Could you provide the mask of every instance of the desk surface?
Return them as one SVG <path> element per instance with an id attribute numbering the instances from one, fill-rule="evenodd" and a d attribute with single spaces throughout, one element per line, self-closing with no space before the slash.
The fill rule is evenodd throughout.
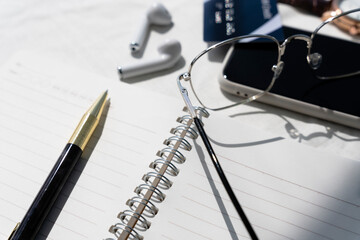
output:
<path id="1" fill-rule="evenodd" d="M 146 1 L 138 0 L 129 1 L 121 0 L 113 0 L 101 1 L 97 0 L 81 1 L 47 1 L 43 0 L 21 1 L 0 1 L 0 67 L 13 55 L 24 50 L 48 56 L 105 77 L 112 81 L 118 81 L 121 85 L 117 72 L 117 66 L 137 61 L 141 58 L 146 59 L 157 56 L 157 47 L 165 38 L 176 38 L 182 43 L 182 60 L 172 70 L 140 77 L 126 83 L 131 84 L 164 94 L 180 98 L 175 81 L 177 76 L 184 71 L 191 60 L 198 52 L 207 47 L 207 43 L 203 42 L 202 35 L 203 1 L 183 0 L 179 1 L 163 0 L 162 2 L 172 14 L 174 25 L 166 30 L 158 28 L 151 31 L 144 51 L 137 55 L 130 55 L 129 44 L 138 27 L 140 20 L 150 3 Z M 257 103 L 228 110 L 223 114 L 236 116 L 235 120 L 273 133 L 313 147 L 349 158 L 360 159 L 360 131 L 263 104 Z M 279 10 L 284 25 L 292 26 L 311 31 L 322 21 L 316 17 L 309 15 L 286 5 L 279 4 Z M 296 137 L 289 134 L 289 125 L 299 133 Z M 253 114 L 260 111 L 262 114 Z"/>

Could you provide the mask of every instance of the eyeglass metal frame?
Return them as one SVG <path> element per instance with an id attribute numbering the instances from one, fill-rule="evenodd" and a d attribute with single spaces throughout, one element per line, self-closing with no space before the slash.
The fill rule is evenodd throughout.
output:
<path id="1" fill-rule="evenodd" d="M 320 29 L 327 24 L 337 19 L 342 16 L 355 12 L 360 12 L 360 8 L 348 11 L 336 16 L 329 18 L 316 28 L 314 32 L 309 36 L 301 34 L 293 35 L 289 37 L 281 44 L 274 37 L 267 35 L 248 35 L 232 38 L 221 42 L 209 47 L 196 56 L 192 61 L 188 69 L 188 71 L 180 75 L 177 79 L 178 87 L 185 103 L 202 139 L 215 168 L 226 190 L 246 229 L 253 240 L 257 240 L 258 238 L 250 222 L 246 216 L 229 183 L 208 138 L 201 121 L 197 115 L 196 109 L 192 104 L 188 95 L 188 92 L 186 88 L 181 85 L 181 80 L 189 81 L 193 92 L 200 104 L 205 108 L 212 110 L 220 110 L 253 101 L 261 97 L 270 90 L 281 73 L 285 62 L 281 62 L 281 58 L 285 52 L 286 45 L 291 41 L 295 39 L 303 40 L 307 42 L 308 53 L 307 54 L 307 59 L 308 63 L 312 69 L 318 68 L 321 61 L 321 55 L 317 53 L 310 53 L 314 38 Z M 274 74 L 269 86 L 264 91 L 254 95 L 239 102 L 220 108 L 207 108 L 198 97 L 194 89 L 191 79 L 191 70 L 198 59 L 211 50 L 230 43 L 234 43 L 242 39 L 253 37 L 267 38 L 277 43 L 278 49 L 278 55 L 277 64 L 272 67 Z M 318 77 L 321 79 L 325 80 L 345 77 L 360 74 L 360 70 L 352 73 L 342 75 L 327 77 Z"/>
<path id="2" fill-rule="evenodd" d="M 259 98 L 271 90 L 276 80 L 280 75 L 282 71 L 285 63 L 281 60 L 283 55 L 285 54 L 286 46 L 293 40 L 304 40 L 307 44 L 307 55 L 306 59 L 311 69 L 315 70 L 319 68 L 321 64 L 322 60 L 321 54 L 316 52 L 312 53 L 312 49 L 313 41 L 316 36 L 321 28 L 335 20 L 343 16 L 345 16 L 355 12 L 360 12 L 360 7 L 340 14 L 335 16 L 331 17 L 323 22 L 314 30 L 310 36 L 302 34 L 296 34 L 286 38 L 281 44 L 274 36 L 257 34 L 251 35 L 245 35 L 232 38 L 226 40 L 213 45 L 199 53 L 192 61 L 189 66 L 188 71 L 180 75 L 179 78 L 189 82 L 193 93 L 197 100 L 204 108 L 216 111 L 221 110 L 242 104 L 248 103 L 255 100 Z M 191 74 L 193 68 L 195 64 L 202 56 L 211 51 L 217 48 L 221 47 L 225 45 L 230 45 L 238 42 L 247 38 L 261 38 L 268 39 L 277 44 L 278 50 L 277 63 L 272 66 L 272 70 L 274 74 L 270 83 L 268 87 L 263 91 L 259 93 L 232 104 L 222 107 L 216 108 L 212 108 L 205 105 L 196 92 L 192 81 Z M 360 74 L 360 70 L 345 74 L 333 76 L 318 76 L 316 77 L 322 80 L 328 80 L 342 78 L 356 75 Z"/>

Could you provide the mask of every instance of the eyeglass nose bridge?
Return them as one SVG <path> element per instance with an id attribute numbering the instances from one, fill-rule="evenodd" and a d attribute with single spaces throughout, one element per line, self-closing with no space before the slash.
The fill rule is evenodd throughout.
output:
<path id="1" fill-rule="evenodd" d="M 285 39 L 283 43 L 280 45 L 279 46 L 279 56 L 278 63 L 275 65 L 273 65 L 272 70 L 274 73 L 274 79 L 277 79 L 280 75 L 284 67 L 284 63 L 285 62 L 281 61 L 281 57 L 285 54 L 286 46 L 293 40 L 301 40 L 306 42 L 307 43 L 307 47 L 308 49 L 311 47 L 312 41 L 310 37 L 306 35 L 300 34 L 295 34 Z"/>
<path id="2" fill-rule="evenodd" d="M 285 52 L 286 46 L 293 40 L 301 40 L 306 42 L 307 43 L 307 47 L 309 50 L 312 44 L 312 40 L 311 37 L 303 34 L 296 34 L 291 36 L 290 36 L 284 40 L 282 44 L 279 46 L 280 52 L 280 56 L 283 56 Z"/>
<path id="3" fill-rule="evenodd" d="M 293 40 L 301 40 L 306 42 L 307 44 L 307 48 L 310 48 L 312 41 L 311 37 L 303 34 L 297 34 L 290 36 L 284 40 L 284 41 L 281 45 L 280 47 L 283 48 Z"/>
<path id="4" fill-rule="evenodd" d="M 312 38 L 309 36 L 301 34 L 297 34 L 289 37 L 280 45 L 280 56 L 282 56 L 284 55 L 287 44 L 288 44 L 293 40 L 301 40 L 306 42 L 307 44 L 308 53 L 307 56 L 307 61 L 309 64 L 311 68 L 315 70 L 319 68 L 322 62 L 322 56 L 321 54 L 316 52 L 314 53 L 310 53 L 310 50 L 312 46 Z"/>
<path id="5" fill-rule="evenodd" d="M 312 38 L 309 36 L 301 34 L 295 34 L 297 35 L 293 35 L 284 40 L 284 42 L 279 46 L 279 50 L 280 58 L 285 54 L 285 50 L 287 45 L 293 40 L 301 40 L 306 42 L 307 44 L 308 53 L 307 56 L 307 60 L 311 68 L 315 70 L 318 69 L 322 62 L 322 55 L 319 53 L 310 53 L 310 51 L 312 44 Z"/>

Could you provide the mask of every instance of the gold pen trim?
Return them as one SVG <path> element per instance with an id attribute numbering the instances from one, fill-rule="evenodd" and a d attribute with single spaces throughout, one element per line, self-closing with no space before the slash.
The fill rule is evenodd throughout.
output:
<path id="1" fill-rule="evenodd" d="M 72 135 L 68 143 L 70 143 L 74 144 L 78 146 L 84 151 L 85 147 L 90 139 L 91 136 L 98 124 L 105 105 L 107 97 L 107 91 L 106 91 L 98 97 L 98 98 L 89 109 L 83 116 L 75 130 Z"/>

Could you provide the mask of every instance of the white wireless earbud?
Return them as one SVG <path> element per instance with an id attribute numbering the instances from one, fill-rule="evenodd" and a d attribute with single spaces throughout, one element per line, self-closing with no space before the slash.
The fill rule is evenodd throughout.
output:
<path id="1" fill-rule="evenodd" d="M 136 52 L 137 51 L 141 48 L 148 33 L 150 25 L 159 25 L 164 26 L 169 25 L 172 23 L 170 14 L 164 6 L 160 3 L 153 3 L 146 13 L 146 15 L 143 19 L 141 25 L 141 27 L 136 35 L 134 40 L 130 44 L 130 48 L 132 52 Z"/>
<path id="2" fill-rule="evenodd" d="M 150 60 L 143 60 L 136 63 L 125 66 L 120 66 L 118 69 L 121 79 L 124 79 L 141 75 L 170 68 L 174 66 L 178 62 L 181 57 L 181 45 L 179 41 L 172 39 L 167 39 L 158 47 L 158 51 L 160 54 L 160 56 L 154 59 Z"/>

